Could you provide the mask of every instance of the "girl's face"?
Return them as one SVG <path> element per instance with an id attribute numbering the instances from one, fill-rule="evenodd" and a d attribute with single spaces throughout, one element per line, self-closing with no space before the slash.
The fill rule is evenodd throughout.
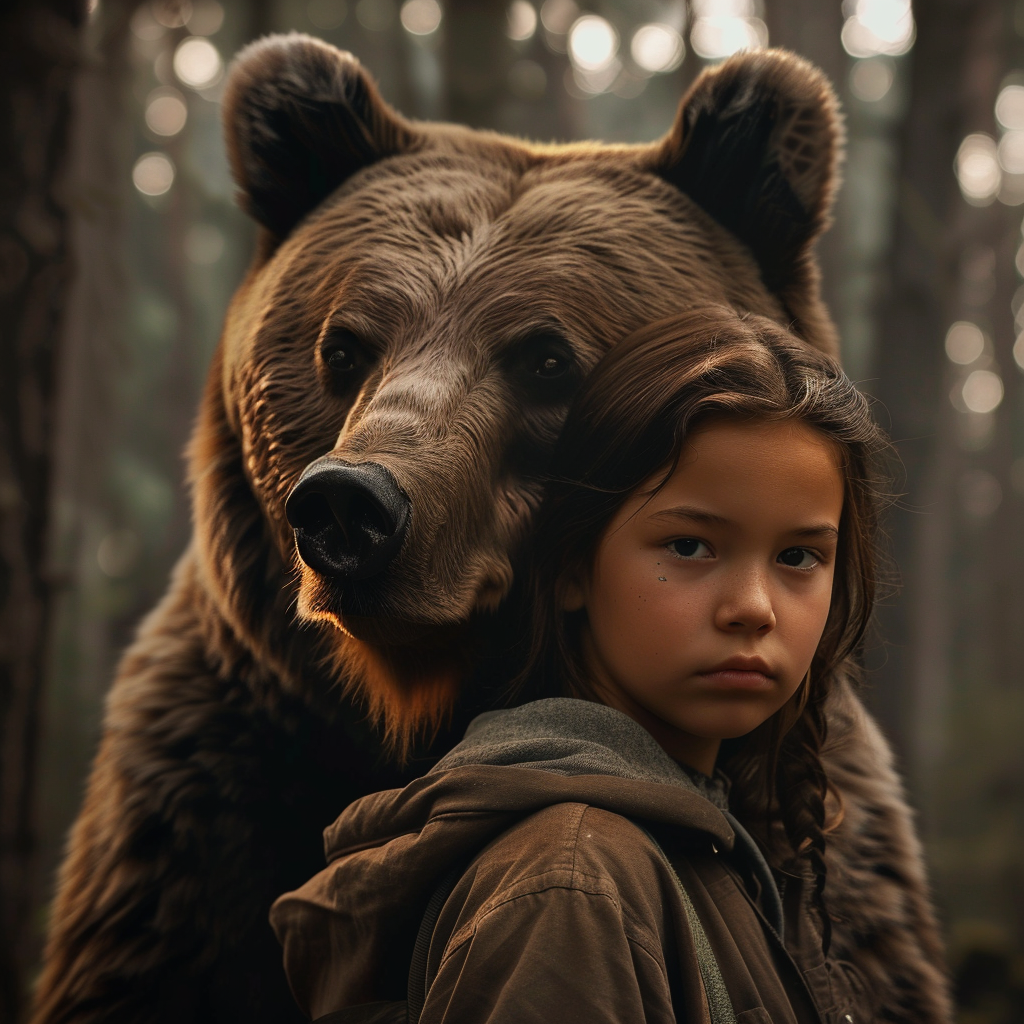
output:
<path id="1" fill-rule="evenodd" d="M 815 429 L 801 422 L 723 422 L 711 423 L 690 437 L 677 469 L 654 497 L 655 477 L 626 500 L 599 541 L 588 579 L 567 586 L 564 608 L 586 610 L 582 639 L 585 663 L 598 698 L 641 723 L 671 756 L 710 775 L 722 740 L 747 734 L 774 714 L 795 694 L 810 665 L 829 613 L 844 486 L 835 448 Z"/>

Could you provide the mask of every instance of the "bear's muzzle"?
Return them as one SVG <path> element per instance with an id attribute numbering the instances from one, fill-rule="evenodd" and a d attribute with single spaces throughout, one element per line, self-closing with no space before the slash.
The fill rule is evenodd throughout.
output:
<path id="1" fill-rule="evenodd" d="M 329 455 L 316 460 L 307 467 L 286 500 L 285 514 L 294 531 L 299 556 L 310 569 L 324 576 L 339 580 L 362 580 L 379 574 L 390 564 L 401 548 L 410 519 L 411 503 L 390 471 L 383 466 L 372 462 L 352 464 Z"/>

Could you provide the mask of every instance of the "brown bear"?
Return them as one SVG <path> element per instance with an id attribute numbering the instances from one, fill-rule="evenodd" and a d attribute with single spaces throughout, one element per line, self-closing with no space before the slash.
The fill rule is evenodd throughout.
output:
<path id="1" fill-rule="evenodd" d="M 490 648 L 540 494 L 545 463 L 576 385 L 609 346 L 642 324 L 699 303 L 716 302 L 776 319 L 825 351 L 837 351 L 835 332 L 821 301 L 812 244 L 829 219 L 841 133 L 834 95 L 822 75 L 795 56 L 774 50 L 740 55 L 700 76 L 665 138 L 649 145 L 538 145 L 451 125 L 412 122 L 388 108 L 356 60 L 316 40 L 295 35 L 265 39 L 244 50 L 234 66 L 224 104 L 227 144 L 242 203 L 263 229 L 253 266 L 230 306 L 190 450 L 195 531 L 164 600 L 143 624 L 111 690 L 102 742 L 60 877 L 35 1022 L 298 1021 L 266 915 L 272 900 L 322 867 L 321 831 L 352 798 L 425 769 L 453 735 L 442 727 L 432 755 L 417 738 L 490 699 L 480 660 Z M 940 948 L 917 842 L 885 742 L 847 686 L 831 708 L 828 766 L 846 801 L 846 820 L 830 839 L 827 899 L 834 918 L 833 951 L 864 976 L 864 1019 L 934 1023 L 950 1019 Z M 387 751 L 414 753 L 404 770 Z"/>

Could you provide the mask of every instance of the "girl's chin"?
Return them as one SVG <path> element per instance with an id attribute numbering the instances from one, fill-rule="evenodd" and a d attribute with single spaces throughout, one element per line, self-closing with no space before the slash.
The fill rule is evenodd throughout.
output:
<path id="1" fill-rule="evenodd" d="M 697 740 L 712 742 L 735 739 L 748 735 L 764 723 L 770 715 L 723 716 L 710 716 L 697 720 L 678 720 L 662 719 L 665 725 L 679 733 L 681 737 L 691 737 Z"/>

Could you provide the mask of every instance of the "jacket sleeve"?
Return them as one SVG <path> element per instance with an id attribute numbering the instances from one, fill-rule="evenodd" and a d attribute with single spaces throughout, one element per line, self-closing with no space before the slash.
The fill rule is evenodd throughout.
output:
<path id="1" fill-rule="evenodd" d="M 663 957 L 656 939 L 628 927 L 620 906 L 608 895 L 567 887 L 553 887 L 509 898 L 481 916 L 467 936 L 454 935 L 427 994 L 420 1024 L 672 1024 L 675 1020 Z"/>

